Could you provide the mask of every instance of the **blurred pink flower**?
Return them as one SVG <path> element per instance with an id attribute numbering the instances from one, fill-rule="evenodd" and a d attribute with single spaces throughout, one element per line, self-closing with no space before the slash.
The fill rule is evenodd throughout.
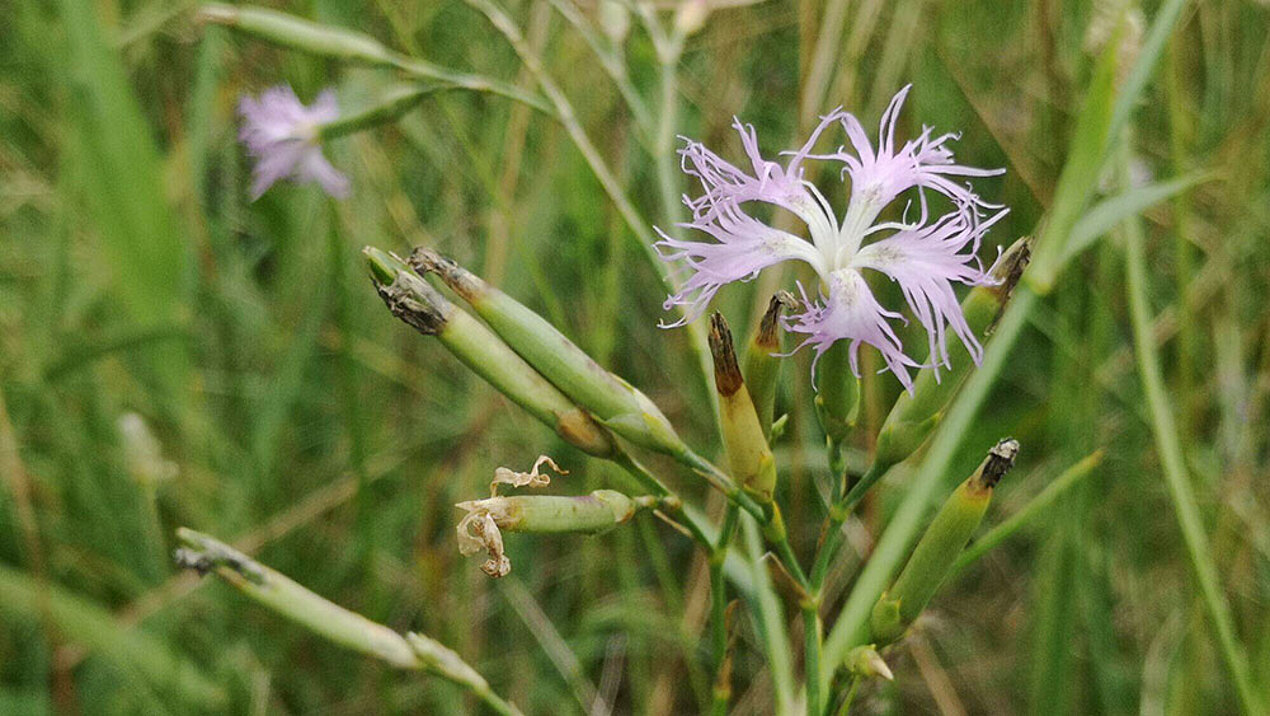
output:
<path id="1" fill-rule="evenodd" d="M 896 120 L 910 87 L 897 92 L 882 117 L 875 148 L 855 116 L 838 109 L 825 116 L 801 149 L 783 154 L 790 157 L 785 166 L 762 158 L 753 127 L 734 122 L 752 169 L 743 171 L 691 139 L 680 152 L 684 172 L 701 182 L 702 196 L 683 199 L 694 218 L 678 226 L 706 233 L 713 241 L 678 240 L 659 230 L 658 249 L 666 261 L 682 261 L 691 272 L 680 292 L 667 298 L 664 308 L 683 307 L 684 317 L 671 326 L 698 319 L 722 285 L 755 278 L 762 269 L 787 260 L 801 260 L 816 269 L 822 288 L 813 298 L 803 289 L 802 311 L 784 319 L 787 330 L 808 335 L 799 348 L 811 345 L 818 359 L 836 340 L 851 340 L 850 361 L 857 375 L 860 342 L 879 349 L 888 368 L 911 390 L 909 368 L 921 366 L 908 357 L 890 322 L 903 316 L 879 305 L 863 277 L 863 268 L 878 271 L 898 282 L 913 314 L 928 333 L 931 365 L 951 365 L 945 337 L 950 327 L 978 363 L 983 350 L 964 320 L 952 283 L 972 285 L 990 282 L 976 255 L 982 235 L 1009 210 L 985 202 L 954 178 L 991 176 L 1005 172 L 957 165 L 947 144 L 956 134 L 933 135 L 929 127 L 897 149 L 895 142 Z M 841 162 L 843 179 L 850 178 L 849 200 L 841 222 L 820 190 L 803 178 L 803 164 L 807 159 Z M 806 226 L 810 241 L 762 222 L 746 213 L 745 204 L 762 202 L 794 213 Z M 911 189 L 917 189 L 920 212 L 913 222 L 877 222 L 882 210 Z M 851 145 L 828 154 L 812 154 L 812 149 L 825 130 L 840 125 Z M 953 202 L 953 210 L 931 221 L 925 190 L 935 191 Z M 863 246 L 865 239 L 883 232 L 888 234 Z"/>
<path id="2" fill-rule="evenodd" d="M 265 90 L 258 99 L 248 96 L 241 97 L 238 109 L 242 122 L 239 137 L 255 161 L 251 192 L 252 200 L 258 199 L 268 188 L 281 179 L 290 177 L 299 182 L 317 182 L 327 194 L 337 198 L 347 197 L 349 190 L 349 180 L 331 165 L 322 154 L 318 131 L 321 125 L 338 119 L 339 111 L 333 91 L 328 90 L 321 92 L 310 106 L 303 105 L 290 87 L 283 85 Z"/>

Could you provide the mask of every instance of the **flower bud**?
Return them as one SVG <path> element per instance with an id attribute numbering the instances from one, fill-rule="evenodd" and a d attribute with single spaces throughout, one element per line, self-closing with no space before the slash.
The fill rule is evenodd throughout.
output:
<path id="1" fill-rule="evenodd" d="M 850 673 L 865 678 L 880 677 L 889 681 L 894 680 L 894 674 L 878 652 L 875 645 L 863 645 L 854 648 L 849 652 L 844 664 Z"/>
<path id="2" fill-rule="evenodd" d="M 788 291 L 780 291 L 772 297 L 758 328 L 752 337 L 746 353 L 743 375 L 765 436 L 770 438 L 779 375 L 781 340 L 779 320 L 783 309 L 794 305 L 794 298 Z"/>
<path id="3" fill-rule="evenodd" d="M 518 405 L 554 430 L 567 442 L 592 455 L 607 458 L 616 454 L 616 446 L 610 434 L 522 359 L 479 321 L 456 307 L 398 258 L 372 247 L 363 249 L 372 278 L 381 297 L 395 316 L 425 335 L 434 335 L 461 361 Z"/>
<path id="4" fill-rule="evenodd" d="M 567 396 L 592 414 L 603 424 L 622 437 L 640 446 L 672 456 L 682 456 L 688 449 L 663 414 L 647 396 L 601 366 L 541 316 L 456 263 L 429 249 L 418 248 L 411 254 L 410 263 L 420 273 L 434 273 L 470 305 L 477 314 L 518 354 Z"/>
<path id="5" fill-rule="evenodd" d="M 708 339 L 714 362 L 715 383 L 719 399 L 720 425 L 733 479 L 762 503 L 771 502 L 776 483 L 775 462 L 737 362 L 732 337 L 726 321 L 719 312 L 712 314 Z"/>
<path id="6" fill-rule="evenodd" d="M 949 349 L 955 353 L 951 367 L 942 369 L 938 378 L 932 368 L 925 368 L 918 372 L 912 391 L 900 394 L 878 435 L 873 466 L 857 486 L 865 490 L 891 467 L 905 459 L 918 449 L 942 419 L 944 409 L 968 373 L 973 362 L 962 344 L 958 342 Z M 1019 239 L 1002 254 L 988 273 L 993 280 L 992 284 L 974 287 L 962 304 L 962 311 L 971 330 L 976 336 L 986 337 L 1005 308 L 1030 257 L 1030 238 Z"/>
<path id="7" fill-rule="evenodd" d="M 978 527 L 990 502 L 995 485 L 1012 468 L 1019 449 L 1018 441 L 1006 438 L 994 446 L 978 469 L 952 493 L 936 515 L 891 589 L 884 593 L 874 607 L 870 623 L 873 639 L 881 646 L 897 640 L 923 610 Z"/>
<path id="8" fill-rule="evenodd" d="M 394 65 L 394 53 L 377 40 L 366 34 L 320 24 L 292 15 L 260 7 L 208 4 L 200 7 L 196 16 L 201 21 L 224 25 L 266 41 L 292 49 L 324 57 L 379 66 Z"/>
<path id="9" fill-rule="evenodd" d="M 859 397 L 859 380 L 850 368 L 850 341 L 837 341 L 824 352 L 817 363 L 817 394 L 814 401 L 821 426 L 830 441 L 839 444 L 845 441 L 854 425 L 858 413 Z"/>

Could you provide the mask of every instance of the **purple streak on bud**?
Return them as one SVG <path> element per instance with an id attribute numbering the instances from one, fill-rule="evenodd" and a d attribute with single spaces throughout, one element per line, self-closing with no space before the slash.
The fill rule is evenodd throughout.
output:
<path id="1" fill-rule="evenodd" d="M 289 86 L 282 85 L 265 90 L 258 99 L 248 96 L 241 97 L 238 109 L 242 122 L 239 137 L 255 161 L 251 194 L 253 202 L 278 180 L 290 177 L 299 182 L 317 182 L 331 197 L 344 198 L 349 194 L 349 180 L 328 162 L 322 154 L 317 134 L 321 125 L 336 120 L 340 115 L 333 90 L 322 91 L 310 106 L 303 105 Z"/>

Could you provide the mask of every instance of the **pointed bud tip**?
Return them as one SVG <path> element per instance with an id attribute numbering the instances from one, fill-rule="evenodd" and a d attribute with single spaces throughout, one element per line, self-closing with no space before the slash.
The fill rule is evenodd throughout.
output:
<path id="1" fill-rule="evenodd" d="M 788 291 L 779 291 L 770 299 L 767 310 L 762 318 L 758 332 L 755 338 L 755 344 L 773 350 L 779 349 L 780 341 L 779 331 L 781 314 L 786 309 L 794 307 L 796 303 L 794 296 Z"/>
<path id="2" fill-rule="evenodd" d="M 430 248 L 421 246 L 414 249 L 409 258 L 409 265 L 421 274 L 432 273 L 439 277 L 454 291 L 470 303 L 479 299 L 480 294 L 489 289 L 484 280 L 469 271 L 455 261 Z"/>
<path id="3" fill-rule="evenodd" d="M 983 485 L 989 488 L 995 487 L 1000 480 L 1013 466 L 1020 449 L 1018 441 L 1012 438 L 1001 439 L 990 451 L 981 471 L 981 481 Z"/>
<path id="4" fill-rule="evenodd" d="M 719 393 L 724 396 L 730 396 L 737 392 L 743 384 L 743 380 L 736 356 L 732 336 L 726 319 L 718 311 L 711 314 L 708 341 L 714 362 L 716 386 Z"/>
<path id="5" fill-rule="evenodd" d="M 371 263 L 371 270 L 378 293 L 393 315 L 425 335 L 435 335 L 445 329 L 454 306 L 428 283 L 404 268 L 398 269 L 392 274 L 386 274 L 395 267 L 392 262 L 384 262 L 377 256 Z M 392 275 L 390 280 L 384 281 L 384 275 Z"/>
<path id="6" fill-rule="evenodd" d="M 1031 246 L 1034 240 L 1029 235 L 1019 238 L 1004 251 L 989 270 L 989 274 L 999 282 L 997 290 L 1007 299 L 1013 292 L 1022 274 L 1031 262 L 1032 255 Z"/>
<path id="7" fill-rule="evenodd" d="M 880 677 L 888 681 L 894 681 L 894 674 L 879 653 L 875 644 L 859 646 L 855 648 L 848 657 L 848 668 L 855 674 L 865 677 Z"/>
<path id="8" fill-rule="evenodd" d="M 396 278 L 397 271 L 405 267 L 402 263 L 390 254 L 372 246 L 366 246 L 361 250 L 364 257 L 372 279 L 377 284 L 392 284 Z"/>

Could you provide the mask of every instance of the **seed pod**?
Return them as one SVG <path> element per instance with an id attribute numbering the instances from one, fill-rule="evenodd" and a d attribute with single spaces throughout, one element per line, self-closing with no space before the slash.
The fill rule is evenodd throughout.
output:
<path id="1" fill-rule="evenodd" d="M 751 338 L 746 354 L 743 375 L 765 437 L 770 438 L 781 361 L 778 355 L 781 349 L 779 318 L 784 308 L 794 305 L 794 298 L 788 291 L 781 291 L 773 296 L 757 330 Z"/>
<path id="2" fill-rule="evenodd" d="M 562 533 L 598 533 L 630 520 L 639 509 L 657 507 L 658 499 L 649 496 L 631 497 L 612 490 L 596 490 L 587 495 L 575 496 L 511 495 L 462 502 L 455 505 L 471 514 L 477 512 L 487 512 L 500 529 L 512 532 L 545 534 Z"/>
<path id="3" fill-rule="evenodd" d="M 720 424 L 733 479 L 761 502 L 768 503 L 772 500 L 777 478 L 774 459 L 737 362 L 732 337 L 726 321 L 721 314 L 716 312 L 710 318 L 709 346 L 713 357 L 716 387 L 719 398 Z"/>
<path id="4" fill-rule="evenodd" d="M 673 456 L 682 456 L 688 449 L 663 414 L 647 396 L 601 366 L 541 316 L 451 260 L 421 246 L 411 254 L 410 263 L 419 273 L 434 273 L 470 305 L 473 309 L 516 353 L 544 376 L 562 392 L 620 436 L 642 447 Z"/>
<path id="5" fill-rule="evenodd" d="M 184 528 L 178 528 L 177 537 L 184 546 L 176 550 L 174 557 L 179 566 L 196 570 L 200 575 L 213 572 L 254 600 L 335 643 L 382 660 L 398 668 L 421 668 L 422 664 L 404 637 L 387 627 L 370 621 L 321 597 L 290 579 L 207 535 Z"/>
<path id="6" fill-rule="evenodd" d="M 208 4 L 200 7 L 196 15 L 199 20 L 227 26 L 244 33 L 272 43 L 318 56 L 379 66 L 394 65 L 394 53 L 377 40 L 366 34 L 320 24 L 292 15 L 260 7 Z"/>
<path id="7" fill-rule="evenodd" d="M 661 501 L 652 496 L 630 497 L 612 490 L 597 490 L 585 496 L 501 496 L 459 503 L 455 506 L 468 512 L 456 527 L 460 552 L 465 555 L 486 551 L 489 557 L 481 568 L 491 577 L 503 577 L 511 571 L 511 564 L 504 551 L 501 531 L 547 534 L 558 533 L 597 533 L 628 521 L 640 509 L 657 507 Z"/>
<path id="8" fill-rule="evenodd" d="M 480 322 L 455 306 L 399 259 L 372 247 L 363 249 L 377 291 L 394 315 L 423 334 L 436 336 L 456 357 L 515 403 L 557 432 L 565 441 L 592 455 L 607 458 L 616 455 L 616 446 L 610 434 L 537 372 Z"/>
<path id="9" fill-rule="evenodd" d="M 952 368 L 942 368 L 937 379 L 933 368 L 924 368 L 918 372 L 912 391 L 900 393 L 877 438 L 874 463 L 857 487 L 864 491 L 891 467 L 915 452 L 941 421 L 945 408 L 971 369 L 973 362 L 961 342 L 951 342 Z M 974 287 L 962 304 L 962 311 L 972 332 L 982 340 L 988 336 L 1008 302 L 1018 281 L 1030 258 L 1030 239 L 1026 237 L 1017 240 L 1002 254 L 989 272 L 994 284 Z"/>
<path id="10" fill-rule="evenodd" d="M 980 524 L 990 502 L 995 485 L 1012 467 L 1019 448 L 1018 441 L 1006 438 L 994 446 L 978 469 L 953 492 L 936 515 L 891 589 L 883 593 L 873 610 L 870 624 L 873 638 L 878 645 L 885 645 L 897 640 L 923 610 Z"/>

